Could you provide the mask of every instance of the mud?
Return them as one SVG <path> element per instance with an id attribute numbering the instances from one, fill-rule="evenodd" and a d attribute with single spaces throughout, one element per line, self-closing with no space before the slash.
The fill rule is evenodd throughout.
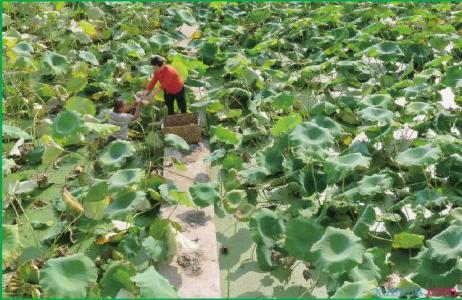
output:
<path id="1" fill-rule="evenodd" d="M 203 270 L 202 269 L 201 264 L 202 266 L 202 260 L 203 256 L 201 251 L 199 250 L 195 250 L 194 252 L 188 253 L 179 254 L 177 258 L 177 262 L 180 267 L 185 271 L 186 275 L 191 276 L 197 276 L 201 274 Z"/>

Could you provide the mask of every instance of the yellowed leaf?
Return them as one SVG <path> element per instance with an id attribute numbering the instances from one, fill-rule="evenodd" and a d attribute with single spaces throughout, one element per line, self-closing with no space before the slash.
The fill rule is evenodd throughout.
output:
<path id="1" fill-rule="evenodd" d="M 78 22 L 79 27 L 88 35 L 91 37 L 95 37 L 97 35 L 96 26 L 84 20 L 82 20 Z"/>
<path id="2" fill-rule="evenodd" d="M 2 42 L 6 47 L 10 49 L 14 47 L 16 44 L 18 40 L 16 37 L 13 37 L 6 36 L 2 37 Z"/>
<path id="3" fill-rule="evenodd" d="M 55 2 L 54 4 L 55 10 L 59 10 L 58 11 L 62 9 L 66 6 L 66 2 L 62 1 L 58 2 Z"/>

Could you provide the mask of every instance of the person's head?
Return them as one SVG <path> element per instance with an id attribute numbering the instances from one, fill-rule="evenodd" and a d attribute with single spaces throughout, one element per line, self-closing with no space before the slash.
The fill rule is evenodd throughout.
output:
<path id="1" fill-rule="evenodd" d="M 151 57 L 151 64 L 153 68 L 154 72 L 158 70 L 165 64 L 165 60 L 162 56 L 156 55 L 155 55 Z"/>
<path id="2" fill-rule="evenodd" d="M 119 96 L 114 101 L 113 107 L 113 111 L 116 113 L 125 113 L 128 111 L 128 107 L 125 101 Z"/>

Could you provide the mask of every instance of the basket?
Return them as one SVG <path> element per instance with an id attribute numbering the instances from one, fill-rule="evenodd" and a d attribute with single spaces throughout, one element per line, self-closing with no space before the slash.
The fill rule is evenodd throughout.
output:
<path id="1" fill-rule="evenodd" d="M 179 136 L 189 143 L 196 143 L 200 142 L 201 138 L 201 129 L 197 114 L 195 113 L 186 113 L 182 114 L 169 115 L 164 118 L 162 125 L 162 134 L 174 134 Z"/>

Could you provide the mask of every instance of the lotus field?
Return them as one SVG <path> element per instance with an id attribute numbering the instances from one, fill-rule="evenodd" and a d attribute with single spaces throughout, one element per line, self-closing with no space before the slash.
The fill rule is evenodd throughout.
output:
<path id="1" fill-rule="evenodd" d="M 401 297 L 415 290 L 450 289 L 462 285 L 462 3 L 209 3 L 55 2 L 27 3 L 3 2 L 2 69 L 2 243 L 3 297 L 118 297 L 157 298 L 178 297 L 175 287 L 157 271 L 159 263 L 170 261 L 175 254 L 182 230 L 177 223 L 158 214 L 163 204 L 198 207 L 217 206 L 247 225 L 255 248 L 254 257 L 262 273 L 294 272 L 295 266 L 304 265 L 305 291 L 299 297 L 317 297 L 312 291 L 321 289 L 329 297 L 383 297 L 388 289 L 395 289 Z M 163 177 L 164 144 L 183 150 L 189 147 L 181 137 L 161 134 L 161 120 L 168 113 L 161 93 L 148 99 L 149 104 L 141 106 L 140 118 L 129 125 L 129 139 L 107 142 L 107 137 L 120 129 L 106 120 L 117 94 L 129 104 L 135 103 L 135 94 L 144 89 L 152 76 L 151 55 L 160 55 L 179 72 L 185 84 L 188 111 L 206 113 L 208 127 L 202 131 L 213 152 L 207 159 L 218 175 L 209 183 L 196 183 L 185 193 Z M 184 170 L 185 162 L 173 161 L 179 175 Z M 189 38 L 180 28 L 193 28 Z"/>

